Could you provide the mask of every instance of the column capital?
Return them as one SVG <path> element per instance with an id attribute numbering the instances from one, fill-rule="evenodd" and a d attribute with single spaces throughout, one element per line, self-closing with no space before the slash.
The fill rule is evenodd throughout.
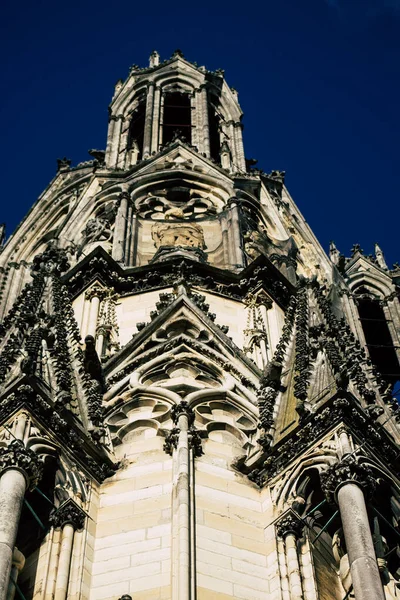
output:
<path id="1" fill-rule="evenodd" d="M 276 527 L 277 533 L 280 537 L 284 538 L 288 535 L 294 535 L 295 539 L 299 539 L 302 535 L 304 527 L 304 523 L 295 514 L 290 512 L 291 513 L 285 513 L 281 519 L 276 523 Z"/>
<path id="2" fill-rule="evenodd" d="M 17 470 L 23 473 L 26 480 L 27 488 L 32 489 L 36 486 L 42 475 L 43 469 L 43 463 L 41 459 L 36 453 L 31 450 L 26 448 L 22 441 L 18 440 L 12 440 L 8 446 L 0 449 L 0 477 L 6 470 Z"/>
<path id="3" fill-rule="evenodd" d="M 87 300 L 91 300 L 92 298 L 96 297 L 100 300 L 102 300 L 106 297 L 109 292 L 109 290 L 98 285 L 95 285 L 86 291 L 85 295 L 85 299 Z"/>
<path id="4" fill-rule="evenodd" d="M 181 415 L 186 415 L 188 418 L 189 427 L 193 424 L 194 420 L 194 415 L 193 411 L 189 405 L 187 401 L 183 400 L 178 404 L 173 406 L 171 412 L 171 417 L 174 423 L 174 424 L 178 424 L 178 420 Z"/>
<path id="5" fill-rule="evenodd" d="M 343 459 L 335 463 L 325 471 L 321 473 L 321 486 L 328 502 L 332 504 L 337 502 L 337 494 L 340 488 L 347 484 L 354 484 L 360 487 L 367 496 L 372 496 L 376 487 L 377 481 L 371 468 L 367 465 L 360 462 L 359 458 L 352 455 L 346 455 Z"/>
<path id="6" fill-rule="evenodd" d="M 67 500 L 51 515 L 50 520 L 51 524 L 56 528 L 62 528 L 69 523 L 76 530 L 83 529 L 86 514 L 78 505 L 75 501 L 70 498 Z"/>
<path id="7" fill-rule="evenodd" d="M 134 202 L 131 197 L 130 193 L 127 191 L 122 191 L 118 196 L 117 201 L 116 199 L 115 206 L 118 210 L 121 205 L 123 200 L 126 200 L 128 204 L 134 206 Z"/>

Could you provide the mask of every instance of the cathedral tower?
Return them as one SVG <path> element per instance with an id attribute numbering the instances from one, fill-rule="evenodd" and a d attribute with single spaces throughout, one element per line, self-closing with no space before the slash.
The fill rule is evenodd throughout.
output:
<path id="1" fill-rule="evenodd" d="M 53 600 L 329 600 L 380 600 L 398 597 L 400 584 L 399 407 L 394 395 L 400 378 L 400 268 L 389 269 L 379 246 L 367 257 L 357 245 L 346 259 L 332 242 L 328 258 L 288 192 L 283 171 L 259 171 L 244 155 L 241 112 L 237 92 L 226 83 L 223 71 L 210 72 L 176 52 L 165 62 L 153 51 L 147 68 L 132 67 L 126 80 L 117 82 L 110 107 L 106 150 L 90 150 L 92 160 L 73 166 L 67 158 L 58 160 L 58 172 L 12 236 L 4 242 L 4 228 L 0 234 L 0 599 Z"/>

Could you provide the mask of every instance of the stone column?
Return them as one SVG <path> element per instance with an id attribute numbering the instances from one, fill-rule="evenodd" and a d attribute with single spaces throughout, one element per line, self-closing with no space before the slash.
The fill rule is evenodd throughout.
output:
<path id="1" fill-rule="evenodd" d="M 51 521 L 54 527 L 61 529 L 61 541 L 57 572 L 55 586 L 54 600 L 64 600 L 67 598 L 74 537 L 75 531 L 83 528 L 86 515 L 82 509 L 71 499 L 69 499 L 61 505 L 51 517 Z"/>
<path id="2" fill-rule="evenodd" d="M 121 118 L 121 132 L 120 137 L 119 150 L 117 160 L 117 168 L 124 168 L 126 161 L 127 150 L 129 133 L 129 127 L 130 123 L 129 119 Z"/>
<path id="3" fill-rule="evenodd" d="M 145 118 L 144 136 L 143 145 L 143 158 L 145 159 L 149 158 L 151 149 L 151 145 L 153 113 L 154 100 L 155 82 L 149 82 L 148 87 Z"/>
<path id="4" fill-rule="evenodd" d="M 234 122 L 235 121 L 231 120 L 226 123 L 227 130 L 227 134 L 229 138 L 229 146 L 231 151 L 232 157 L 232 166 L 233 172 L 239 172 L 239 165 L 236 139 L 234 126 Z"/>
<path id="5" fill-rule="evenodd" d="M 189 422 L 189 415 L 188 406 L 181 402 L 174 414 L 174 421 L 179 429 L 176 452 L 177 456 L 177 480 L 176 485 L 178 525 L 178 562 L 179 566 L 178 583 L 178 596 L 179 600 L 189 599 L 190 595 L 190 502 L 189 471 L 189 442 L 188 438 Z"/>
<path id="6" fill-rule="evenodd" d="M 175 405 L 172 410 L 172 418 L 175 425 L 166 440 L 164 447 L 166 452 L 173 455 L 175 459 L 175 473 L 173 489 L 173 510 L 176 517 L 172 520 L 176 525 L 176 531 L 173 531 L 173 536 L 176 540 L 176 555 L 177 575 L 173 580 L 172 600 L 194 600 L 193 592 L 195 576 L 194 569 L 194 547 L 193 543 L 194 529 L 193 499 L 194 467 L 194 458 L 202 454 L 201 442 L 198 432 L 193 428 L 194 414 L 187 402 L 182 401 L 179 405 Z"/>
<path id="7" fill-rule="evenodd" d="M 95 286 L 86 292 L 85 299 L 89 300 L 90 302 L 88 321 L 87 331 L 85 337 L 90 336 L 94 339 L 96 338 L 96 334 L 98 318 L 99 314 L 100 302 L 104 294 L 104 290 L 98 286 Z"/>
<path id="8" fill-rule="evenodd" d="M 151 148 L 151 153 L 157 153 L 159 148 L 159 138 L 160 116 L 160 111 L 161 91 L 160 86 L 155 86 L 154 99 L 153 112 L 152 125 Z"/>
<path id="9" fill-rule="evenodd" d="M 10 578 L 7 595 L 7 600 L 13 600 L 15 596 L 17 580 L 20 572 L 23 568 L 25 563 L 25 558 L 23 554 L 19 551 L 17 547 L 15 547 L 12 557 L 12 564 Z"/>
<path id="10" fill-rule="evenodd" d="M 344 451 L 344 457 L 325 472 L 321 474 L 321 482 L 328 501 L 337 503 L 339 507 L 348 556 L 354 593 L 356 600 L 384 600 L 385 596 L 382 586 L 373 543 L 366 506 L 364 494 L 371 494 L 375 488 L 376 482 L 371 470 L 368 466 L 360 462 L 359 458 Z M 341 441 L 342 447 L 346 445 L 342 430 Z"/>
<path id="11" fill-rule="evenodd" d="M 237 152 L 237 165 L 238 169 L 242 172 L 246 172 L 246 166 L 244 150 L 242 134 L 242 123 L 238 122 L 234 124 L 234 132 L 235 136 L 236 144 L 235 144 Z"/>
<path id="12" fill-rule="evenodd" d="M 289 596 L 291 600 L 304 600 L 300 570 L 300 565 L 297 547 L 297 543 L 302 534 L 303 529 L 303 525 L 301 521 L 290 513 L 277 523 L 277 533 L 284 541 L 285 556 L 286 562 L 287 575 L 289 582 Z"/>
<path id="13" fill-rule="evenodd" d="M 119 150 L 120 140 L 121 135 L 122 123 L 124 119 L 123 115 L 109 117 L 114 121 L 114 125 L 112 131 L 112 135 L 110 147 L 110 153 L 109 166 L 112 168 L 117 166 Z"/>
<path id="14" fill-rule="evenodd" d="M 231 243 L 231 259 L 235 267 L 242 268 L 244 265 L 242 248 L 241 247 L 241 235 L 239 213 L 238 204 L 237 206 L 236 198 L 232 198 L 229 203 L 231 218 L 231 226 L 228 231 L 230 235 Z"/>
<path id="15" fill-rule="evenodd" d="M 206 157 L 210 158 L 210 144 L 209 131 L 208 108 L 208 101 L 207 90 L 205 85 L 200 86 L 199 103 L 201 107 L 201 127 L 198 135 L 203 137 L 203 151 Z"/>
<path id="16" fill-rule="evenodd" d="M 36 454 L 30 450 L 25 448 L 24 444 L 19 440 L 13 440 L 7 447 L 0 450 L 0 600 L 5 600 L 7 596 L 10 574 L 12 566 L 14 549 L 24 497 L 26 489 L 35 487 L 42 474 L 42 463 Z"/>
<path id="17" fill-rule="evenodd" d="M 119 197 L 118 202 L 118 206 L 115 224 L 113 240 L 112 257 L 116 262 L 123 262 L 124 256 L 125 241 L 127 228 L 127 220 L 128 204 L 130 201 L 130 197 L 128 192 L 122 192 Z"/>
<path id="18" fill-rule="evenodd" d="M 197 115 L 196 89 L 194 90 L 190 97 L 191 115 L 191 122 L 192 126 L 191 131 L 191 143 L 193 147 L 194 145 L 199 152 L 198 128 Z"/>

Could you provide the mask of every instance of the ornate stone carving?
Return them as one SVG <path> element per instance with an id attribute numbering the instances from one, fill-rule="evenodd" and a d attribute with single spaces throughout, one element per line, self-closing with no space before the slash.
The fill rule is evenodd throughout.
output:
<path id="1" fill-rule="evenodd" d="M 278 536 L 284 538 L 290 534 L 294 535 L 298 540 L 302 535 L 304 524 L 298 517 L 291 513 L 288 514 L 284 515 L 282 519 L 276 523 L 276 528 Z"/>
<path id="2" fill-rule="evenodd" d="M 153 264 L 143 267 L 140 277 L 127 275 L 109 256 L 104 254 L 101 248 L 97 249 L 98 254 L 89 261 L 82 270 L 74 274 L 68 279 L 69 289 L 74 296 L 78 295 L 90 282 L 99 277 L 122 296 L 134 293 L 159 289 L 174 284 L 178 278 L 183 277 L 187 283 L 215 292 L 222 296 L 234 299 L 242 299 L 250 292 L 264 286 L 268 288 L 268 294 L 281 305 L 286 307 L 293 293 L 291 285 L 286 281 L 277 279 L 276 274 L 268 264 L 260 265 L 254 262 L 246 271 L 246 277 L 231 273 L 224 273 L 223 279 L 219 270 L 206 265 L 199 264 L 195 270 L 192 261 L 194 251 L 202 253 L 201 249 L 191 249 L 191 261 L 185 256 L 180 256 L 176 260 L 168 262 L 158 262 L 156 270 Z"/>
<path id="3" fill-rule="evenodd" d="M 10 469 L 16 469 L 22 471 L 26 479 L 28 489 L 32 489 L 36 486 L 42 475 L 43 469 L 43 462 L 34 452 L 26 448 L 22 441 L 14 439 L 16 440 L 11 441 L 8 446 L 4 448 L 0 448 L 0 473 Z"/>
<path id="4" fill-rule="evenodd" d="M 64 419 L 62 414 L 63 410 L 61 407 L 55 407 L 53 403 L 37 393 L 29 385 L 20 385 L 14 392 L 2 398 L 0 402 L 0 421 L 4 422 L 10 415 L 15 413 L 19 408 L 28 408 L 30 413 L 48 425 L 49 428 L 59 441 L 67 447 L 70 452 L 73 452 L 76 458 L 93 476 L 98 481 L 102 481 L 106 478 L 112 476 L 118 467 L 118 464 L 113 464 L 107 456 L 97 448 L 91 457 L 82 443 L 82 437 L 83 433 L 81 429 L 76 430 L 71 424 Z"/>
<path id="5" fill-rule="evenodd" d="M 73 526 L 74 530 L 78 530 L 83 528 L 86 516 L 86 513 L 71 499 L 69 499 L 65 502 L 51 515 L 50 520 L 51 524 L 56 528 L 61 528 L 68 524 Z"/>
<path id="6" fill-rule="evenodd" d="M 68 170 L 69 170 L 70 167 L 72 162 L 71 160 L 65 157 L 61 159 L 57 159 L 57 171 Z"/>
<path id="7" fill-rule="evenodd" d="M 260 421 L 259 426 L 263 430 L 258 441 L 264 449 L 268 449 L 272 442 L 272 437 L 269 431 L 273 425 L 273 413 L 281 382 L 282 363 L 284 359 L 287 346 L 291 338 L 294 323 L 297 301 L 297 297 L 293 296 L 287 309 L 281 337 L 277 345 L 274 355 L 267 368 L 260 382 L 260 387 L 258 395 L 259 417 Z"/>
<path id="8" fill-rule="evenodd" d="M 310 353 L 308 335 L 308 323 L 309 319 L 308 296 L 307 286 L 299 290 L 298 296 L 296 318 L 296 341 L 295 346 L 296 350 L 295 357 L 295 373 L 294 394 L 297 400 L 296 407 L 296 411 L 302 416 L 305 411 L 305 403 L 307 399 L 310 374 L 311 374 L 310 363 Z"/>
<path id="9" fill-rule="evenodd" d="M 205 249 L 204 235 L 202 227 L 196 223 L 177 221 L 172 221 L 168 223 L 158 223 L 152 226 L 152 237 L 157 249 L 167 247 L 187 247 Z M 165 215 L 166 220 L 169 212 L 174 218 L 179 212 L 179 218 L 185 218 L 179 209 L 174 209 L 173 216 L 170 210 Z"/>
<path id="10" fill-rule="evenodd" d="M 180 430 L 178 427 L 175 427 L 171 430 L 170 430 L 165 439 L 164 445 L 163 448 L 166 453 L 172 456 L 173 452 L 173 449 L 176 449 L 177 447 Z"/>
<path id="11" fill-rule="evenodd" d="M 193 424 L 195 416 L 193 411 L 189 405 L 184 399 L 178 404 L 174 405 L 171 410 L 171 417 L 173 421 L 177 426 L 179 418 L 182 414 L 188 416 L 188 420 L 189 428 Z"/>
<path id="12" fill-rule="evenodd" d="M 32 263 L 31 269 L 33 273 L 41 272 L 47 275 L 48 274 L 60 275 L 69 269 L 67 250 L 61 248 L 57 248 L 54 243 L 50 243 L 44 252 L 35 256 Z"/>
<path id="13" fill-rule="evenodd" d="M 195 457 L 199 457 L 203 455 L 202 443 L 201 438 L 200 432 L 192 427 L 191 427 L 188 432 L 189 438 L 189 446 L 193 451 Z"/>
<path id="14" fill-rule="evenodd" d="M 377 480 L 369 466 L 361 462 L 359 458 L 352 455 L 348 455 L 330 467 L 325 471 L 321 473 L 321 485 L 328 501 L 331 503 L 337 502 L 337 493 L 340 487 L 348 483 L 352 483 L 357 485 L 363 489 L 364 493 L 368 496 L 372 496 L 377 484 Z"/>
<path id="15" fill-rule="evenodd" d="M 85 228 L 82 232 L 82 238 L 77 250 L 77 256 L 80 256 L 85 246 L 94 242 L 110 242 L 112 238 L 112 225 L 115 215 L 114 209 L 107 211 L 109 212 L 98 216 L 95 216 L 88 220 Z"/>
<path id="16" fill-rule="evenodd" d="M 269 479 L 281 472 L 291 461 L 304 452 L 312 443 L 326 432 L 332 429 L 342 421 L 348 424 L 351 431 L 361 440 L 368 440 L 369 447 L 389 466 L 396 472 L 400 469 L 400 463 L 397 447 L 385 430 L 375 424 L 374 420 L 367 415 L 353 396 L 347 394 L 345 398 L 337 397 L 323 406 L 320 410 L 313 414 L 282 443 L 275 447 L 262 457 L 248 474 L 248 478 L 262 486 Z"/>

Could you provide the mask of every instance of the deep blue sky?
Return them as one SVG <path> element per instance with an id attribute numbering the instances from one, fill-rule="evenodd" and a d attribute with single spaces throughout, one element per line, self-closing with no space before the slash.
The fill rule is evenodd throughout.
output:
<path id="1" fill-rule="evenodd" d="M 259 159 L 259 168 L 287 170 L 287 187 L 326 250 L 331 238 L 347 256 L 352 244 L 358 241 L 368 254 L 378 240 L 390 265 L 400 259 L 398 247 L 400 173 L 398 168 L 400 67 L 400 0 L 258 0 L 251 2 L 201 1 L 138 2 L 133 0 L 56 2 L 48 0 L 3 0 L 0 30 L 1 77 L 3 85 L 0 104 L 1 126 L 0 162 L 3 180 L 0 219 L 11 233 L 55 173 L 57 157 L 69 156 L 75 163 L 91 158 L 86 153 L 89 148 L 105 148 L 108 104 L 117 78 L 126 78 L 130 64 L 146 65 L 151 51 L 157 48 L 163 60 L 179 47 L 187 58 L 211 69 L 224 68 L 228 84 L 237 88 L 244 115 L 246 156 Z"/>

